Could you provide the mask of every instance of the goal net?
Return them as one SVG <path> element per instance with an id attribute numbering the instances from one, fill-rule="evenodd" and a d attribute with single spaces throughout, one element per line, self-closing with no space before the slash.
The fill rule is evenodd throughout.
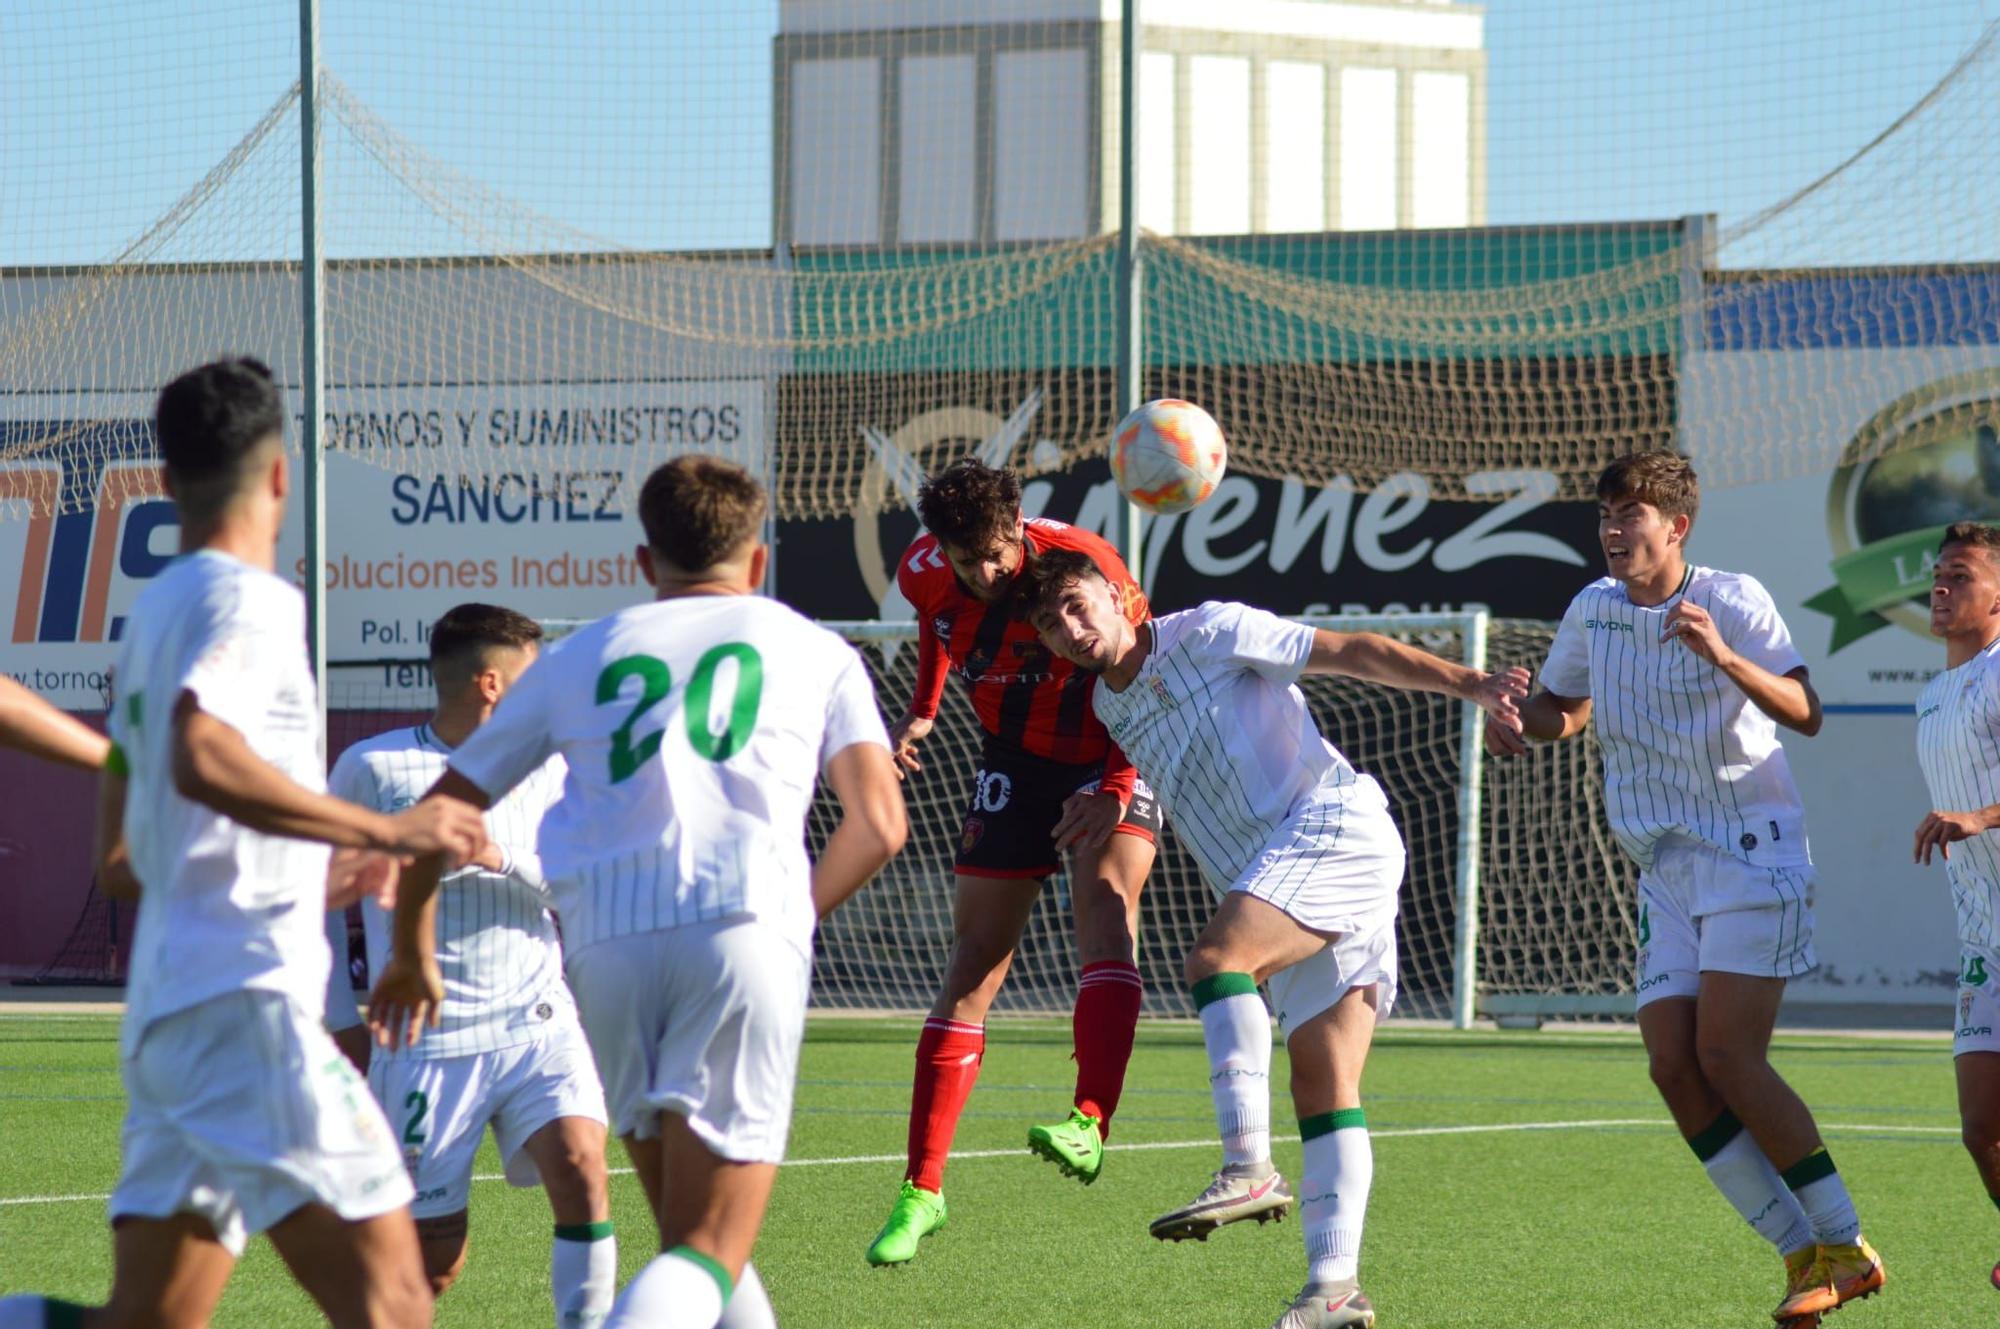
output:
<path id="1" fill-rule="evenodd" d="M 1532 1009 L 1551 998 L 1627 994 L 1635 928 L 1627 875 L 1603 826 L 1594 745 L 1585 737 L 1505 763 L 1482 756 L 1462 702 L 1335 678 L 1312 677 L 1301 684 L 1322 733 L 1385 788 L 1409 852 L 1399 920 L 1401 987 L 1396 1016 L 1459 1020 L 1476 1008 Z M 817 941 L 813 1001 L 821 1009 L 895 1011 L 926 1009 L 934 999 L 952 944 L 953 857 L 979 761 L 982 732 L 960 688 L 953 686 L 922 752 L 925 767 L 904 785 L 912 832 L 907 846 L 876 880 L 823 924 Z M 1192 1014 L 1180 965 L 1217 903 L 1169 823 L 1142 904 L 1140 963 L 1150 1015 Z M 1071 1010 L 1079 971 L 1068 907 L 1068 876 L 1059 873 L 1042 891 L 994 1010 L 1005 1013 L 1058 1014 Z M 1385 632 L 1449 658 L 1489 666 L 1539 662 L 1551 636 L 1550 626 L 1462 616 L 1332 616 L 1302 621 L 1344 630 Z M 412 662 L 336 668 L 329 691 L 329 749 L 426 717 L 430 700 L 421 665 Z M 884 715 L 899 715 L 910 696 L 917 657 L 915 624 L 836 624 L 867 661 Z M 822 792 L 808 817 L 808 846 L 823 845 L 838 816 L 837 804 Z M 576 624 L 545 622 L 554 637 Z"/>

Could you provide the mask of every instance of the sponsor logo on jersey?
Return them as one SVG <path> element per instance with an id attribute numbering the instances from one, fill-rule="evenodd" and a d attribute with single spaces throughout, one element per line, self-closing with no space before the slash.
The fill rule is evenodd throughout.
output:
<path id="1" fill-rule="evenodd" d="M 1638 984 L 1637 991 L 1643 993 L 1667 982 L 1671 977 L 1671 973 L 1661 973 L 1645 979 Z"/>
<path id="2" fill-rule="evenodd" d="M 932 626 L 934 634 L 942 641 L 949 641 L 954 629 L 954 620 L 951 616 L 939 615 L 933 617 Z"/>
<path id="3" fill-rule="evenodd" d="M 1934 704 L 1920 711 L 1917 718 L 1920 722 L 1932 715 L 1938 713 L 1941 709 L 1941 704 Z"/>
<path id="4" fill-rule="evenodd" d="M 1635 631 L 1631 624 L 1618 621 L 1587 618 L 1583 621 L 1586 629 L 1594 631 L 1603 631 L 1622 632 L 1630 634 Z"/>

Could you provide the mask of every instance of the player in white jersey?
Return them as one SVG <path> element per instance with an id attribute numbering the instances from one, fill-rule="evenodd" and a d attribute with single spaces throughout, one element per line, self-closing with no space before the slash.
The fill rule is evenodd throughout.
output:
<path id="1" fill-rule="evenodd" d="M 748 1262 L 787 1137 L 816 920 L 854 892 L 901 847 L 907 828 L 886 734 L 861 657 L 835 635 L 755 592 L 764 577 L 764 489 L 737 465 L 691 455 L 662 465 L 644 483 L 638 506 L 648 541 L 637 553 L 656 600 L 612 614 L 551 647 L 456 753 L 436 790 L 484 804 L 501 797 L 554 754 L 568 762 L 563 797 L 543 820 L 540 853 L 564 929 L 569 978 L 606 1088 L 612 1117 L 655 1212 L 663 1252 L 622 1290 L 607 1325 L 704 1329 L 774 1323 L 760 1293 L 753 1313 L 741 1303 L 756 1287 Z M 385 1039 L 408 1038 L 435 1009 L 439 990 L 430 951 L 437 862 L 424 859 L 405 873 L 398 895 L 394 951 L 371 1000 L 371 1022 Z M 824 772 L 844 811 L 816 866 L 808 862 L 802 832 L 816 777 Z"/>
<path id="2" fill-rule="evenodd" d="M 2000 526 L 1963 521 L 1946 528 L 1933 570 L 1929 630 L 1945 642 L 1947 667 L 1927 684 L 1917 703 L 1917 750 L 1933 809 L 1915 828 L 1914 855 L 1922 863 L 1942 855 L 1954 899 L 1961 952 L 1954 1038 L 1954 1058 L 1963 1140 L 1996 1207 L 2000 1207 Z M 2000 1264 L 1990 1275 L 2000 1288 Z"/>
<path id="3" fill-rule="evenodd" d="M 559 756 L 530 774 L 486 813 L 489 846 L 454 876 L 437 907 L 436 953 L 445 990 L 439 1023 L 409 1049 L 389 1048 L 374 1056 L 368 1070 L 371 1089 L 396 1127 L 417 1193 L 412 1206 L 433 1291 L 442 1296 L 466 1260 L 469 1194 L 477 1148 L 490 1123 L 513 1185 L 545 1187 L 555 1222 L 551 1273 L 557 1329 L 601 1325 L 615 1296 L 617 1264 L 605 1164 L 606 1114 L 602 1089 L 562 969 L 562 950 L 536 847 L 540 823 L 560 793 L 564 769 Z M 328 781 L 334 794 L 387 812 L 414 805 L 438 781 L 453 751 L 489 719 L 497 702 L 538 656 L 543 632 L 535 621 L 498 605 L 462 604 L 441 615 L 429 633 L 429 660 L 438 703 L 429 721 L 356 742 L 341 754 Z M 346 915 L 341 912 L 328 1006 L 329 1028 L 362 1027 L 346 966 Z M 370 970 L 379 973 L 389 955 L 391 914 L 372 900 L 362 905 Z"/>
<path id="4" fill-rule="evenodd" d="M 28 1296 L 0 1300 L 0 1326 L 11 1329 L 86 1323 L 205 1326 L 248 1237 L 266 1231 L 300 1283 L 336 1326 L 428 1326 L 432 1307 L 407 1206 L 411 1190 L 384 1116 L 320 1026 L 327 975 L 328 845 L 413 854 L 444 850 L 470 856 L 484 844 L 476 811 L 445 799 L 391 817 L 327 796 L 300 593 L 272 573 L 288 487 L 279 392 L 263 365 L 238 359 L 195 369 L 162 391 L 154 424 L 181 525 L 181 556 L 142 592 L 129 617 L 121 653 L 97 843 L 126 846 L 144 890 L 138 908 L 121 1042 L 121 1073 L 128 1098 L 119 1182 L 110 1202 L 115 1272 L 109 1304 L 99 1312 Z"/>
<path id="5" fill-rule="evenodd" d="M 1801 803 L 1776 732 L 1780 725 L 1810 737 L 1821 725 L 1821 706 L 1770 595 L 1751 577 L 1688 564 L 1684 550 L 1699 504 L 1698 479 L 1686 458 L 1656 450 L 1613 462 L 1598 479 L 1599 535 L 1610 574 L 1586 587 L 1569 606 L 1540 675 L 1542 690 L 1523 706 L 1521 732 L 1488 727 L 1488 747 L 1500 756 L 1525 752 L 1523 737 L 1547 741 L 1577 735 L 1595 718 L 1610 828 L 1639 869 L 1637 1007 L 1653 1079 L 1685 1139 L 1719 1190 L 1786 1261 L 1787 1289 L 1775 1318 L 1794 1329 L 1816 1325 L 1824 1312 L 1882 1287 L 1883 1271 L 1807 1107 L 1770 1064 L 1767 1051 L 1786 981 L 1812 969 L 1812 870 Z"/>
<path id="6" fill-rule="evenodd" d="M 1382 790 L 1321 736 L 1296 682 L 1305 674 L 1334 674 L 1475 701 L 1505 727 L 1529 681 L 1525 669 L 1487 675 L 1378 635 L 1319 631 L 1240 604 L 1212 602 L 1134 626 L 1099 568 L 1087 555 L 1051 550 L 1031 569 L 1022 604 L 1046 647 L 1098 677 L 1092 707 L 1155 794 L 1221 903 L 1186 960 L 1185 974 L 1201 1016 L 1225 1164 L 1196 1200 L 1155 1220 L 1151 1233 L 1161 1239 L 1203 1238 L 1227 1222 L 1278 1217 L 1293 1205 L 1292 1193 L 1271 1163 L 1269 1115 L 1270 1019 L 1256 986 L 1266 981 L 1291 1058 L 1293 1102 L 1304 1141 L 1303 1206 L 1309 1280 L 1273 1329 L 1340 1329 L 1373 1325 L 1374 1310 L 1358 1284 L 1359 1248 L 1373 1166 L 1359 1086 L 1375 1023 L 1393 1004 L 1396 982 L 1395 920 L 1406 852 Z"/>

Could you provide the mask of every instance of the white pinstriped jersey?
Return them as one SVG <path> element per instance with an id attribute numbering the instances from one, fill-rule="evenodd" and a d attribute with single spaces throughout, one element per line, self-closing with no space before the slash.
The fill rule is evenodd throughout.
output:
<path id="1" fill-rule="evenodd" d="M 115 667 L 116 695 L 108 726 L 129 767 L 124 829 L 135 872 L 144 885 L 132 947 L 121 1050 L 130 1056 L 150 1022 L 224 994 L 247 989 L 279 992 L 313 1020 L 320 1017 L 329 960 L 323 927 L 328 849 L 321 844 L 255 832 L 178 793 L 172 773 L 172 714 L 182 693 L 192 694 L 202 711 L 234 728 L 253 752 L 307 790 L 324 790 L 325 767 L 318 735 L 315 688 L 305 647 L 304 601 L 296 587 L 216 550 L 202 550 L 177 559 L 141 593 L 132 610 Z"/>
<path id="2" fill-rule="evenodd" d="M 2000 802 L 2000 638 L 1969 660 L 1932 678 L 1917 702 L 1917 751 L 1934 810 L 1968 812 Z M 1953 844 L 1944 865 L 1952 887 L 1960 941 L 1988 949 L 2000 947 L 2000 832 L 1988 831 Z"/>
<path id="3" fill-rule="evenodd" d="M 1616 839 L 1638 865 L 1648 867 L 1660 838 L 1678 833 L 1757 867 L 1794 866 L 1811 862 L 1802 805 L 1773 722 L 1721 671 L 1676 640 L 1660 640 L 1666 616 L 1683 597 L 1708 611 L 1729 648 L 1773 674 L 1785 675 L 1804 664 L 1767 590 L 1750 576 L 1690 565 L 1679 592 L 1657 607 L 1632 604 L 1622 583 L 1608 576 L 1590 584 L 1571 601 L 1540 674 L 1541 685 L 1559 696 L 1590 699 L 1605 775 L 1607 820 Z M 1747 897 L 1716 902 L 1751 907 L 1770 901 Z"/>
<path id="4" fill-rule="evenodd" d="M 569 764 L 562 797 L 544 820 L 539 846 L 572 960 L 588 947 L 616 937 L 744 914 L 768 921 L 807 953 L 815 923 L 803 826 L 823 762 L 853 743 L 888 744 L 863 661 L 846 642 L 780 603 L 755 596 L 705 595 L 674 598 L 620 610 L 551 646 L 503 698 L 491 719 L 452 755 L 449 766 L 490 794 L 503 794 L 550 756 L 560 753 Z"/>
<path id="5" fill-rule="evenodd" d="M 537 852 L 537 838 L 542 817 L 560 795 L 563 765 L 557 757 L 528 775 L 484 815 L 488 834 L 508 860 L 505 873 L 469 865 L 444 878 L 436 909 L 436 956 L 446 992 L 438 1026 L 425 1030 L 416 1047 L 377 1055 L 441 1058 L 498 1050 L 534 1041 L 550 1020 L 574 1008 L 563 978 L 563 957 Z M 355 743 L 341 754 L 328 781 L 336 796 L 389 814 L 414 806 L 444 773 L 451 751 L 427 724 L 389 731 Z M 369 899 L 362 907 L 370 972 L 379 976 L 388 957 L 392 915 Z M 347 986 L 345 946 L 336 945 L 328 1010 L 334 1010 Z"/>
<path id="6" fill-rule="evenodd" d="M 1282 826 L 1314 804 L 1325 808 L 1329 844 L 1338 840 L 1341 809 L 1362 783 L 1372 784 L 1320 733 L 1296 684 L 1311 654 L 1314 630 L 1259 609 L 1232 602 L 1205 602 L 1196 608 L 1151 619 L 1153 643 L 1132 683 L 1116 692 L 1099 680 L 1093 692 L 1093 709 L 1171 816 L 1176 834 L 1194 855 L 1212 891 L 1223 892 L 1245 875 Z"/>

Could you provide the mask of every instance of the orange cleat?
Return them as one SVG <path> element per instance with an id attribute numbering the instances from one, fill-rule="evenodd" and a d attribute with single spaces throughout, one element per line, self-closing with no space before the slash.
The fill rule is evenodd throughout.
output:
<path id="1" fill-rule="evenodd" d="M 1880 1257 L 1864 1239 L 1857 1238 L 1856 1243 L 1818 1247 L 1809 1266 L 1801 1270 L 1788 1260 L 1788 1294 L 1773 1316 L 1782 1325 L 1793 1325 L 1805 1317 L 1823 1315 L 1849 1302 L 1871 1296 L 1885 1285 L 1886 1275 Z"/>

